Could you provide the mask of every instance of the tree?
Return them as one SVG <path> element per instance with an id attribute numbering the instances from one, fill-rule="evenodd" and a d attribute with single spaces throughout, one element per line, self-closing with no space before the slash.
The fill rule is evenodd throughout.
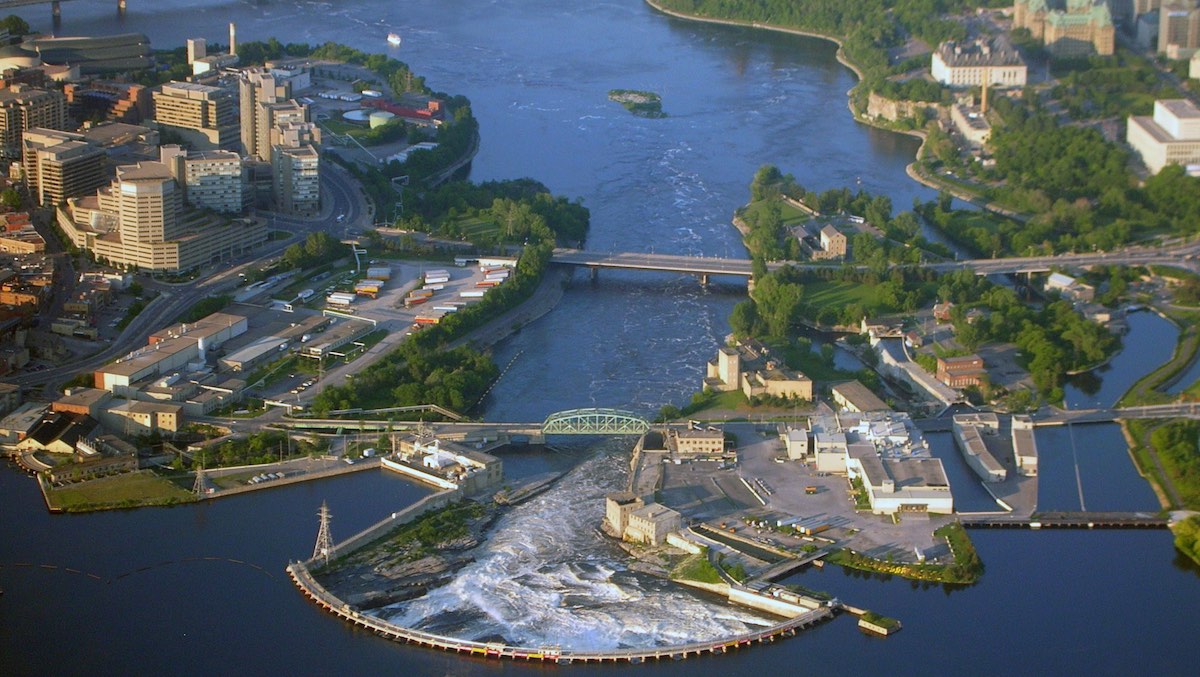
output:
<path id="1" fill-rule="evenodd" d="M 734 333 L 739 336 L 744 337 L 754 336 L 759 320 L 756 304 L 753 300 L 745 300 L 735 305 L 730 317 L 730 323 Z"/>
<path id="2" fill-rule="evenodd" d="M 13 188 L 9 188 L 0 193 L 0 205 L 16 211 L 21 208 L 22 200 L 19 192 Z"/>
<path id="3" fill-rule="evenodd" d="M 13 36 L 23 36 L 31 33 L 29 24 L 23 19 L 16 15 L 9 15 L 0 21 L 0 29 L 5 30 Z"/>

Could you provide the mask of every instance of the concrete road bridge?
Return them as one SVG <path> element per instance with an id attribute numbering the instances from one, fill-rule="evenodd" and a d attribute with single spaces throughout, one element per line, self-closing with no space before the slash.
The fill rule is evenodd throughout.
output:
<path id="1" fill-rule="evenodd" d="M 1057 426 L 1075 424 L 1110 422 L 1125 419 L 1156 419 L 1179 418 L 1200 419 L 1200 403 L 1187 402 L 1158 405 L 1151 405 L 1130 407 L 1075 410 L 1053 410 L 1049 413 L 1040 413 L 1032 415 L 1034 426 Z"/>
<path id="2" fill-rule="evenodd" d="M 57 23 L 61 16 L 61 2 L 66 2 L 70 0 L 0 0 L 0 9 L 6 9 L 41 4 L 47 4 L 51 5 L 52 16 Z M 127 0 L 113 0 L 118 13 L 124 13 L 127 6 Z"/>
<path id="3" fill-rule="evenodd" d="M 950 261 L 920 264 L 920 268 L 944 273 L 968 269 L 980 275 L 1048 272 L 1059 267 L 1083 267 L 1099 265 L 1163 265 L 1200 271 L 1195 257 L 1200 254 L 1200 241 L 1178 241 L 1162 246 L 1139 246 L 1108 252 Z M 681 273 L 699 276 L 705 284 L 712 275 L 752 277 L 752 265 L 750 259 L 741 259 L 647 253 L 602 252 L 560 248 L 553 251 L 551 263 L 587 268 L 595 275 L 600 269 L 633 270 Z M 769 262 L 767 270 L 776 270 L 786 265 L 808 268 L 842 269 L 845 264 L 790 262 Z"/>

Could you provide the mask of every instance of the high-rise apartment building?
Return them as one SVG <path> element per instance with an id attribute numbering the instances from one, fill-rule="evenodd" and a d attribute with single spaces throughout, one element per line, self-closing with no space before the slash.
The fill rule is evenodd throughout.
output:
<path id="1" fill-rule="evenodd" d="M 65 207 L 57 210 L 58 223 L 65 235 L 77 246 L 88 250 L 111 265 L 168 271 L 190 270 L 203 265 L 238 257 L 266 241 L 266 225 L 256 221 L 216 217 L 184 206 L 184 189 L 176 180 L 168 162 L 142 162 L 135 165 L 118 167 L 115 181 L 92 196 L 70 199 Z"/>
<path id="2" fill-rule="evenodd" d="M 274 123 L 269 105 L 287 102 L 291 96 L 291 79 L 276 76 L 271 70 L 260 68 L 244 69 L 239 81 L 241 133 L 241 149 L 243 154 L 265 161 L 271 161 L 270 132 Z"/>
<path id="3" fill-rule="evenodd" d="M 153 95 L 155 121 L 162 130 L 176 133 L 197 150 L 237 150 L 239 146 L 239 116 L 232 92 L 216 87 L 191 83 L 173 82 L 161 86 Z"/>
<path id="4" fill-rule="evenodd" d="M 277 210 L 287 213 L 306 215 L 316 215 L 320 208 L 319 167 L 319 154 L 313 146 L 286 147 L 278 145 L 273 148 L 272 162 L 275 182 L 275 198 Z"/>
<path id="5" fill-rule="evenodd" d="M 27 130 L 32 128 L 67 129 L 67 111 L 66 98 L 61 92 L 44 90 L 21 84 L 15 84 L 6 89 L 0 90 L 0 157 L 14 159 L 22 157 L 22 134 Z"/>
<path id="6" fill-rule="evenodd" d="M 36 203 L 45 206 L 57 205 L 68 198 L 89 194 L 106 183 L 105 166 L 106 152 L 100 147 L 87 142 L 82 134 L 42 128 L 31 128 L 24 133 L 22 142 L 23 146 L 22 163 L 26 181 L 30 194 Z"/>
<path id="7" fill-rule="evenodd" d="M 225 213 L 241 214 L 248 207 L 251 200 L 247 171 L 239 155 L 231 151 L 187 151 L 175 145 L 161 147 L 161 161 L 184 188 L 184 193 L 187 204 Z"/>
<path id="8" fill-rule="evenodd" d="M 1200 48 L 1200 0 L 1165 0 L 1159 11 L 1159 26 L 1157 51 L 1172 59 L 1187 59 Z"/>

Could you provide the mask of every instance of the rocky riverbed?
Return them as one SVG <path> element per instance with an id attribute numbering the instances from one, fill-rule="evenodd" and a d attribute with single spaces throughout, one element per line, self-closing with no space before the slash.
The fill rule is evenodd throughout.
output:
<path id="1" fill-rule="evenodd" d="M 317 575 L 322 584 L 335 595 L 361 610 L 373 609 L 422 596 L 430 589 L 443 585 L 460 569 L 475 560 L 475 552 L 503 509 L 489 500 L 483 503 L 459 504 L 446 510 L 437 511 L 399 528 L 387 536 L 337 561 Z M 447 514 L 447 510 L 455 510 L 455 526 L 462 528 L 447 529 L 438 521 Z M 430 532 L 450 535 L 443 538 L 430 538 Z"/>

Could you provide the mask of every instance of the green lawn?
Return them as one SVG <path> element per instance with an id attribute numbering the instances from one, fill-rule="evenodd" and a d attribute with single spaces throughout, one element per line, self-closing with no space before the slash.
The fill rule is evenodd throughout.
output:
<path id="1" fill-rule="evenodd" d="M 781 218 L 785 225 L 792 225 L 796 223 L 802 222 L 808 219 L 809 215 L 785 200 L 779 200 Z"/>
<path id="2" fill-rule="evenodd" d="M 332 118 L 320 121 L 321 125 L 325 127 L 335 134 L 347 134 L 356 131 L 365 131 L 364 125 L 357 125 L 338 119 Z"/>
<path id="3" fill-rule="evenodd" d="M 471 217 L 457 220 L 457 226 L 468 240 L 472 240 L 482 235 L 499 234 L 499 227 L 496 222 L 479 217 Z"/>
<path id="4" fill-rule="evenodd" d="M 825 281 L 809 282 L 804 285 L 804 300 L 818 310 L 828 306 L 841 307 L 854 303 L 858 303 L 869 308 L 876 307 L 879 303 L 877 288 L 873 286 L 854 282 Z"/>
<path id="5" fill-rule="evenodd" d="M 148 470 L 140 470 L 135 472 L 107 477 L 48 490 L 47 495 L 50 508 L 73 512 L 154 505 L 168 505 L 196 500 L 193 495 L 176 484 Z"/>

